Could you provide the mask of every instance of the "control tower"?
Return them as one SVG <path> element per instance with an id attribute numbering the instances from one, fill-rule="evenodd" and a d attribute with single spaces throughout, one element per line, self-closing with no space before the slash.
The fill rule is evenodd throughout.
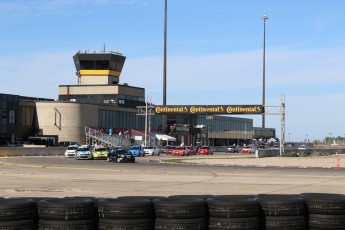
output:
<path id="1" fill-rule="evenodd" d="M 143 88 L 130 86 L 125 83 L 121 85 L 120 82 L 120 77 L 126 58 L 121 53 L 110 51 L 97 52 L 79 51 L 72 57 L 75 65 L 77 80 L 77 85 L 59 85 L 59 101 L 64 101 L 113 106 L 117 107 L 134 108 L 145 104 L 145 89 Z"/>
<path id="2" fill-rule="evenodd" d="M 119 83 L 119 79 L 126 57 L 119 53 L 115 52 L 92 53 L 84 52 L 79 52 L 73 56 L 74 63 L 76 68 L 76 74 L 78 78 L 78 85 L 111 85 Z"/>

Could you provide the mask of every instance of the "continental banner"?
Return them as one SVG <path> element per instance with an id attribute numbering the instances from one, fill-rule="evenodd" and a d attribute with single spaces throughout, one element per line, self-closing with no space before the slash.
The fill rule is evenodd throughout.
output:
<path id="1" fill-rule="evenodd" d="M 154 108 L 154 112 L 157 114 L 262 114 L 263 112 L 263 106 L 261 105 L 167 105 L 169 106 L 156 105 Z"/>

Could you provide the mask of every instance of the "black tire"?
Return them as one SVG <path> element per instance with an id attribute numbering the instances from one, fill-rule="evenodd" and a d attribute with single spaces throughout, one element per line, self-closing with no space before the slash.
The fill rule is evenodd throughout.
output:
<path id="1" fill-rule="evenodd" d="M 100 218 L 99 221 L 98 226 L 98 230 L 124 230 L 153 230 L 154 224 L 154 219 L 114 219 Z"/>
<path id="2" fill-rule="evenodd" d="M 287 230 L 291 229 L 296 230 L 303 230 L 307 229 L 307 226 L 308 222 L 306 217 L 304 216 L 266 216 L 265 219 L 265 229 L 268 230 Z"/>
<path id="3" fill-rule="evenodd" d="M 127 200 L 138 199 L 147 199 L 152 201 L 152 200 L 156 199 L 167 198 L 163 196 L 122 196 L 120 197 L 115 198 L 118 199 L 123 199 Z"/>
<path id="4" fill-rule="evenodd" d="M 209 230 L 227 230 L 231 229 L 236 230 L 240 230 L 244 229 L 249 230 L 255 230 L 259 229 L 260 224 L 260 220 L 259 217 L 254 217 L 234 218 L 222 218 L 210 217 L 209 222 Z"/>
<path id="5" fill-rule="evenodd" d="M 38 214 L 40 219 L 53 220 L 81 220 L 94 219 L 96 216 L 95 200 L 87 198 L 76 198 L 65 198 L 45 199 L 38 201 L 37 204 Z"/>
<path id="6" fill-rule="evenodd" d="M 97 227 L 96 226 L 95 222 L 92 220 L 66 220 L 68 221 L 60 220 L 50 220 L 40 219 L 38 225 L 38 230 L 93 230 Z"/>
<path id="7" fill-rule="evenodd" d="M 316 193 L 315 193 L 302 193 L 301 195 L 305 200 L 307 204 L 309 214 L 316 214 L 335 215 L 345 215 L 345 195 L 339 194 Z"/>
<path id="8" fill-rule="evenodd" d="M 299 195 L 259 195 L 258 197 L 258 201 L 263 215 L 268 216 L 297 216 L 306 215 L 307 211 L 307 206 L 305 200 Z"/>
<path id="9" fill-rule="evenodd" d="M 13 198 L 11 199 L 0 199 L 0 222 L 3 221 L 28 220 L 26 219 L 36 219 L 37 215 L 36 203 L 33 199 L 23 198 Z"/>
<path id="10" fill-rule="evenodd" d="M 246 196 L 235 195 L 231 196 L 218 196 L 212 197 L 206 200 L 208 205 L 209 213 L 210 217 L 227 218 L 234 218 L 251 217 L 255 217 L 259 216 L 259 204 L 256 197 L 252 196 Z"/>
<path id="11" fill-rule="evenodd" d="M 99 199 L 97 203 L 98 215 L 100 218 L 117 219 L 149 219 L 154 217 L 154 210 L 153 205 L 151 200 L 147 199 L 140 198 L 136 198 L 128 197 L 127 200 L 125 196 L 121 198 L 115 199 L 108 198 L 110 199 Z"/>
<path id="12" fill-rule="evenodd" d="M 345 229 L 345 215 L 326 215 L 314 214 L 310 214 L 309 217 L 309 225 L 310 229 L 319 229 L 321 230 L 336 229 L 338 230 Z"/>
<path id="13" fill-rule="evenodd" d="M 205 200 L 200 198 L 173 197 L 171 198 L 166 198 L 156 199 L 152 201 L 154 205 L 155 213 L 156 217 L 159 218 L 184 219 L 204 218 L 208 217 L 207 205 Z"/>
<path id="14" fill-rule="evenodd" d="M 204 230 L 208 229 L 208 224 L 206 220 L 207 219 L 202 218 L 190 219 L 170 219 L 160 218 L 156 218 L 155 223 L 155 230 L 165 230 L 169 229 L 188 230 Z"/>
<path id="15" fill-rule="evenodd" d="M 213 197 L 213 195 L 172 195 L 168 197 L 171 198 L 200 198 L 206 200 L 209 198 Z"/>
<path id="16" fill-rule="evenodd" d="M 37 223 L 35 220 L 29 219 L 28 220 L 24 220 L 6 221 L 0 221 L 0 229 L 3 230 L 36 230 L 37 228 Z"/>

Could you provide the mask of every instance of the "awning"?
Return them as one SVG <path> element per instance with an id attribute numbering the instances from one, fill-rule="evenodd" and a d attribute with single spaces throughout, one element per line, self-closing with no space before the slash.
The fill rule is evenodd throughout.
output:
<path id="1" fill-rule="evenodd" d="M 176 138 L 170 136 L 165 134 L 156 134 L 156 138 L 159 140 L 172 141 L 176 141 Z"/>

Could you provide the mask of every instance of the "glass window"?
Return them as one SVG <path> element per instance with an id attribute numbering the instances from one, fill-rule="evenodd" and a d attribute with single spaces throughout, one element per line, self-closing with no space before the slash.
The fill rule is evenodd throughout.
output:
<path id="1" fill-rule="evenodd" d="M 123 67 L 124 63 L 118 63 L 116 66 L 116 71 L 121 72 Z"/>
<path id="2" fill-rule="evenodd" d="M 15 120 L 16 116 L 15 115 L 15 110 L 10 110 L 9 113 L 9 123 L 11 124 L 15 124 L 16 123 Z"/>

